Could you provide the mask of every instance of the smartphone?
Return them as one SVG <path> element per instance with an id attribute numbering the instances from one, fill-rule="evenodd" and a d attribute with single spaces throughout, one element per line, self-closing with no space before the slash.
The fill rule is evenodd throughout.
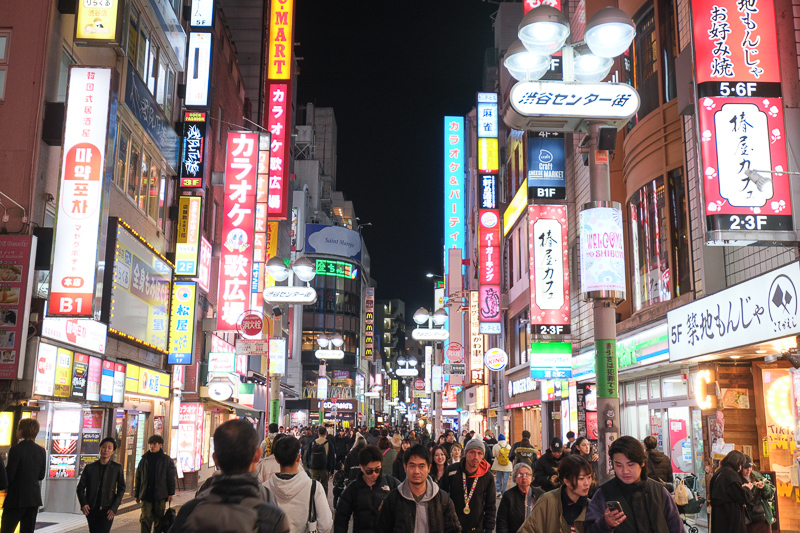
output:
<path id="1" fill-rule="evenodd" d="M 607 509 L 613 512 L 613 511 L 617 511 L 622 512 L 623 510 L 619 501 L 607 501 L 606 504 Z"/>

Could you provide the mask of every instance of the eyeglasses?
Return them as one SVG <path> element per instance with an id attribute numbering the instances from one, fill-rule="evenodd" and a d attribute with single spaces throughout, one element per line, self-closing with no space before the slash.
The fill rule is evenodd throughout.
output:
<path id="1" fill-rule="evenodd" d="M 363 468 L 364 473 L 367 475 L 373 475 L 371 474 L 376 473 L 380 474 L 382 467 L 378 467 L 373 469 L 371 468 Z"/>
<path id="2" fill-rule="evenodd" d="M 526 478 L 531 477 L 532 477 L 532 475 L 528 473 L 518 473 L 517 476 L 518 477 Z"/>

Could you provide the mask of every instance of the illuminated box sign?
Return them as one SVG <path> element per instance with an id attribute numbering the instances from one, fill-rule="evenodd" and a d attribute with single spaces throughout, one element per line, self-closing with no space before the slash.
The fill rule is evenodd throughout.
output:
<path id="1" fill-rule="evenodd" d="M 203 188 L 205 142 L 207 129 L 207 116 L 206 112 L 190 111 L 185 111 L 184 118 L 183 135 L 181 141 L 181 155 L 180 186 L 184 188 Z"/>
<path id="2" fill-rule="evenodd" d="M 103 184 L 112 71 L 107 68 L 70 67 L 62 156 L 61 178 L 58 198 L 48 316 L 77 317 L 92 317 L 98 262 L 97 258 L 102 207 Z M 92 105 L 86 105 L 87 99 Z"/>
<path id="3" fill-rule="evenodd" d="M 499 165 L 498 138 L 478 138 L 478 173 L 498 173 Z"/>
<path id="4" fill-rule="evenodd" d="M 560 0 L 523 0 L 523 11 L 525 15 L 531 10 L 542 5 L 550 6 L 560 10 L 561 4 Z"/>
<path id="5" fill-rule="evenodd" d="M 316 274 L 321 275 L 346 278 L 347 279 L 354 279 L 357 275 L 358 269 L 351 264 L 339 261 L 326 260 L 322 259 L 316 259 Z"/>
<path id="6" fill-rule="evenodd" d="M 217 330 L 228 331 L 236 330 L 238 319 L 247 309 L 250 302 L 253 248 L 252 237 L 255 219 L 256 195 L 256 174 L 258 159 L 258 133 L 250 132 L 228 132 L 226 148 L 225 196 L 223 212 L 222 245 L 221 249 L 218 294 Z"/>
<path id="7" fill-rule="evenodd" d="M 196 196 L 183 196 L 179 198 L 177 232 L 175 257 L 176 275 L 185 276 L 197 276 L 198 262 L 198 256 L 200 244 L 200 219 L 202 203 L 202 197 Z"/>
<path id="8" fill-rule="evenodd" d="M 21 379 L 23 375 L 23 363 L 27 352 L 28 331 L 31 301 L 31 294 L 34 281 L 34 274 L 37 239 L 31 236 L 0 235 L 0 379 Z"/>
<path id="9" fill-rule="evenodd" d="M 265 109 L 267 129 L 271 136 L 269 163 L 267 185 L 267 202 L 269 210 L 268 214 L 270 220 L 286 220 L 288 212 L 288 187 L 290 158 L 289 149 L 290 141 L 287 129 L 291 127 L 291 122 L 289 114 L 291 110 L 291 98 L 290 85 L 286 83 L 274 83 L 269 86 L 267 94 L 267 105 Z M 274 1 L 273 5 L 280 2 Z"/>
<path id="10" fill-rule="evenodd" d="M 121 41 L 118 36 L 122 17 L 121 0 L 78 0 L 77 5 L 75 36 L 75 41 L 85 44 L 117 44 Z"/>
<path id="11" fill-rule="evenodd" d="M 107 339 L 107 325 L 101 322 L 88 319 L 67 319 L 45 318 L 42 323 L 42 336 L 83 349 L 103 354 L 105 351 Z"/>
<path id="12" fill-rule="evenodd" d="M 125 392 L 135 394 L 139 394 L 162 398 L 168 398 L 169 394 L 170 376 L 165 373 L 131 364 L 128 364 L 125 373 Z"/>
<path id="13" fill-rule="evenodd" d="M 445 237 L 444 272 L 449 272 L 449 260 L 447 250 L 451 248 L 464 249 L 465 236 L 464 209 L 465 178 L 464 159 L 464 119 L 460 117 L 444 117 L 444 176 L 445 180 L 444 233 Z"/>
<path id="14" fill-rule="evenodd" d="M 478 93 L 477 114 L 477 136 L 480 138 L 498 138 L 498 101 L 496 93 Z"/>
<path id="15" fill-rule="evenodd" d="M 579 221 L 581 292 L 585 294 L 590 292 L 601 291 L 615 291 L 622 294 L 624 299 L 625 287 L 625 275 L 622 213 L 620 209 L 609 207 L 597 207 L 580 211 Z"/>
<path id="16" fill-rule="evenodd" d="M 483 336 L 480 332 L 480 314 L 479 291 L 471 291 L 469 299 L 470 335 L 470 353 L 469 357 L 470 369 L 470 384 L 484 384 L 484 367 L 483 363 L 484 345 L 484 340 Z"/>
<path id="17" fill-rule="evenodd" d="M 207 367 L 209 373 L 233 373 L 236 369 L 236 353 L 216 353 L 212 352 L 209 353 Z"/>
<path id="18" fill-rule="evenodd" d="M 565 142 L 564 133 L 558 132 L 543 132 L 529 132 L 527 155 L 527 173 L 528 197 L 534 200 L 566 199 L 565 169 Z"/>
<path id="19" fill-rule="evenodd" d="M 267 77 L 274 80 L 280 79 L 287 80 L 291 79 L 293 44 L 294 0 L 271 0 L 270 8 L 268 52 Z"/>
<path id="20" fill-rule="evenodd" d="M 479 259 L 478 263 L 479 277 L 478 275 L 480 296 L 479 294 L 480 323 L 497 323 L 501 322 L 500 301 L 501 266 L 500 233 L 500 219 L 498 210 L 480 210 L 478 230 L 479 238 Z M 482 370 L 483 347 L 481 343 L 480 358 L 480 366 Z M 484 329 L 480 332 L 488 331 Z"/>
<path id="21" fill-rule="evenodd" d="M 194 352 L 194 335 L 196 300 L 196 282 L 174 282 L 172 293 L 172 303 L 170 311 L 170 324 L 168 364 L 175 365 L 192 365 L 192 356 Z"/>
<path id="22" fill-rule="evenodd" d="M 209 102 L 209 96 L 211 65 L 212 33 L 189 32 L 189 40 L 186 73 L 186 92 L 184 101 L 186 106 L 206 107 Z"/>
<path id="23" fill-rule="evenodd" d="M 192 0 L 191 5 L 190 25 L 193 27 L 203 27 L 208 28 L 213 27 L 213 20 L 215 0 Z"/>
<path id="24" fill-rule="evenodd" d="M 531 345 L 530 361 L 531 378 L 543 380 L 560 379 L 571 379 L 572 375 L 572 366 L 571 343 L 539 343 L 533 342 Z"/>
<path id="25" fill-rule="evenodd" d="M 209 291 L 210 275 L 212 254 L 213 252 L 212 246 L 206 238 L 201 236 L 200 247 L 200 253 L 198 266 L 197 277 L 193 280 L 198 282 L 198 286 L 207 292 Z"/>
<path id="26" fill-rule="evenodd" d="M 286 362 L 287 344 L 286 339 L 280 338 L 269 338 L 269 373 L 282 375 L 286 373 Z"/>
<path id="27" fill-rule="evenodd" d="M 259 132 L 255 226 L 253 238 L 253 257 L 254 265 L 251 283 L 251 309 L 259 309 L 263 307 L 263 290 L 267 281 L 265 266 L 267 259 L 274 256 L 277 245 L 277 223 L 268 222 L 269 207 L 268 203 L 269 193 L 268 189 L 271 147 L 271 134 L 263 132 Z"/>
<path id="28" fill-rule="evenodd" d="M 124 222 L 112 217 L 109 226 L 109 255 L 114 265 L 110 304 L 103 312 L 108 314 L 109 324 L 109 331 L 127 340 L 163 354 L 168 353 L 169 304 L 173 269 L 172 265 L 148 243 L 142 239 Z"/>
<path id="29" fill-rule="evenodd" d="M 529 218 L 529 269 L 531 292 L 530 315 L 531 333 L 538 335 L 556 335 L 569 334 L 571 330 L 569 287 L 567 207 L 551 205 L 532 205 L 528 207 Z"/>
<path id="30" fill-rule="evenodd" d="M 766 230 L 792 230 L 792 207 L 789 175 L 777 173 L 748 177 L 748 171 L 779 171 L 788 169 L 774 1 L 770 0 L 755 0 L 747 2 L 701 0 L 692 3 L 699 122 L 703 183 L 707 231 L 736 232 Z M 711 233 L 706 240 L 723 240 Z"/>
<path id="31" fill-rule="evenodd" d="M 374 354 L 374 299 L 375 289 L 372 287 L 367 287 L 365 295 L 365 320 L 364 351 L 365 359 L 370 361 L 373 360 Z"/>
<path id="32" fill-rule="evenodd" d="M 479 205 L 481 209 L 497 209 L 497 177 L 493 175 L 480 175 Z"/>
<path id="33" fill-rule="evenodd" d="M 525 211 L 528 204 L 528 194 L 527 179 L 522 183 L 509 204 L 503 214 L 503 223 L 504 235 L 507 235 L 513 229 L 516 222 Z"/>

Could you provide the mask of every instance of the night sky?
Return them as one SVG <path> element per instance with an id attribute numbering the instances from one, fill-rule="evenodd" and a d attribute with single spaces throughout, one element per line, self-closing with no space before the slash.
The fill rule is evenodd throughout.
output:
<path id="1" fill-rule="evenodd" d="M 431 310 L 433 300 L 432 281 L 424 276 L 428 272 L 441 274 L 443 251 L 443 116 L 466 115 L 475 104 L 476 93 L 481 90 L 484 52 L 493 45 L 492 16 L 498 5 L 480 0 L 434 0 L 405 3 L 367 1 L 297 0 L 295 33 L 296 55 L 303 58 L 299 65 L 297 105 L 313 102 L 317 107 L 333 107 L 338 127 L 337 189 L 354 202 L 354 209 L 362 224 L 370 222 L 374 225 L 362 229 L 371 260 L 371 275 L 377 282 L 376 299 L 400 298 L 406 302 L 408 318 L 421 305 Z"/>

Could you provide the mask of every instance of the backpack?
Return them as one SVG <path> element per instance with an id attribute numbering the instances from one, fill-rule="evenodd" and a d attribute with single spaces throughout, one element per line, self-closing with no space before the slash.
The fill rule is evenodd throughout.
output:
<path id="1" fill-rule="evenodd" d="M 209 490 L 202 493 L 197 499 L 199 503 L 191 512 L 185 520 L 182 531 L 186 532 L 221 533 L 235 532 L 250 533 L 257 533 L 259 529 L 259 515 L 257 507 L 268 503 L 258 497 L 247 497 L 235 503 L 221 494 L 215 493 Z"/>
<path id="2" fill-rule="evenodd" d="M 501 447 L 498 454 L 497 459 L 498 464 L 502 466 L 507 466 L 510 464 L 509 455 L 510 451 L 510 447 L 506 445 Z"/>
<path id="3" fill-rule="evenodd" d="M 321 445 L 317 441 L 313 441 L 311 445 L 311 457 L 309 461 L 309 468 L 316 470 L 323 470 L 327 468 L 328 459 L 327 456 L 327 441 Z"/>

